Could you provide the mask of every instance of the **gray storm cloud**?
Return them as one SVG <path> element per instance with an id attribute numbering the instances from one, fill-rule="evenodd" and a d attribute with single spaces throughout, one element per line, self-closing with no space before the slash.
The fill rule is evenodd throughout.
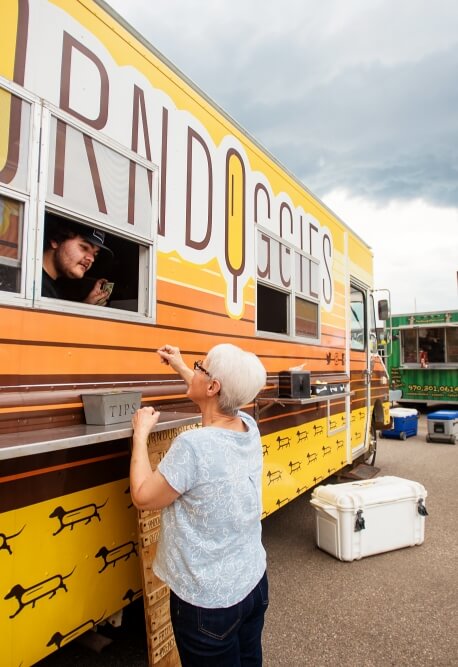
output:
<path id="1" fill-rule="evenodd" d="M 456 307 L 456 265 L 458 185 L 458 6 L 455 0 L 326 0 L 320 3 L 313 0 L 211 0 L 169 0 L 162 2 L 108 0 L 118 12 L 301 181 L 327 204 L 374 248 L 375 284 L 391 288 L 393 312 L 412 312 L 413 306 L 422 310 Z"/>
<path id="2" fill-rule="evenodd" d="M 280 6 L 270 0 L 234 3 L 170 0 L 166 8 L 159 3 L 111 1 L 114 6 L 155 45 L 312 191 L 321 196 L 338 187 L 381 204 L 394 200 L 421 198 L 434 205 L 455 207 L 458 203 L 458 27 L 458 4 L 444 0 L 433 4 L 420 0 L 366 2 L 351 0 L 344 6 L 336 0 L 321 4 L 288 0 Z"/>

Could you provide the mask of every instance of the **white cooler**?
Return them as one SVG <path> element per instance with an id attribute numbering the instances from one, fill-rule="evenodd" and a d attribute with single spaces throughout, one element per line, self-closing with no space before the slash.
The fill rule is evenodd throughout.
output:
<path id="1" fill-rule="evenodd" d="M 340 484 L 321 485 L 315 488 L 310 501 L 315 510 L 317 546 L 341 560 L 350 561 L 374 554 L 423 543 L 426 509 L 424 504 L 427 493 L 424 487 L 420 483 L 392 476 L 381 476 L 373 479 Z"/>

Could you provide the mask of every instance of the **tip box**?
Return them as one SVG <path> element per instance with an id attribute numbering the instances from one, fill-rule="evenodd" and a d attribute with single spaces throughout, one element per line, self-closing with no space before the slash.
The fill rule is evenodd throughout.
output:
<path id="1" fill-rule="evenodd" d="M 141 392 L 125 391 L 108 392 L 89 394 L 84 394 L 81 396 L 83 403 L 86 423 L 90 425 L 105 425 L 126 422 L 130 422 L 134 413 L 141 407 Z"/>

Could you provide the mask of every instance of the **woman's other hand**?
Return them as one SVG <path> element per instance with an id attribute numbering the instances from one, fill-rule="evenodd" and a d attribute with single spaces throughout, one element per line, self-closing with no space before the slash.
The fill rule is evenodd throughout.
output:
<path id="1" fill-rule="evenodd" d="M 130 465 L 130 491 L 133 502 L 138 509 L 152 510 L 161 509 L 171 504 L 180 494 L 169 484 L 163 475 L 157 469 L 153 471 L 151 465 L 146 444 L 148 436 L 158 421 L 160 413 L 156 411 L 151 407 L 145 407 L 136 411 L 132 419 L 133 430 L 134 428 L 132 453 Z"/>
<path id="2" fill-rule="evenodd" d="M 132 421 L 135 436 L 140 436 L 147 437 L 159 420 L 160 412 L 156 411 L 153 407 L 143 407 L 135 412 Z"/>

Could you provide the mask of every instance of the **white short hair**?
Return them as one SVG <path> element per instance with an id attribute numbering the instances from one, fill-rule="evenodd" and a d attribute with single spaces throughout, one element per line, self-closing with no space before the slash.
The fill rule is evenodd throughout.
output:
<path id="1" fill-rule="evenodd" d="M 207 354 L 207 369 L 212 378 L 219 380 L 221 384 L 219 404 L 222 411 L 226 413 L 234 413 L 241 407 L 252 401 L 266 383 L 266 370 L 257 356 L 253 353 L 245 351 L 233 344 L 220 344 L 213 347 Z"/>

